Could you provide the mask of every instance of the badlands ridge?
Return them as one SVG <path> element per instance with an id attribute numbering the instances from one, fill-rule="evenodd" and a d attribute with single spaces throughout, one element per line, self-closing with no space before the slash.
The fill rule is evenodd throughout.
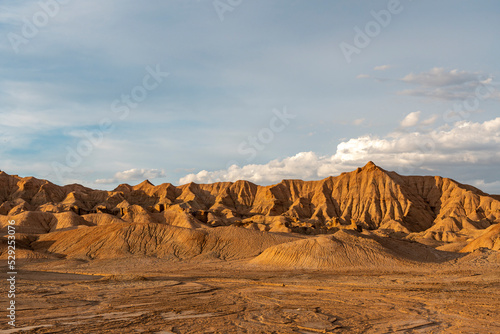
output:
<path id="1" fill-rule="evenodd" d="M 500 246 L 500 203 L 499 196 L 487 194 L 476 188 L 439 176 L 404 176 L 382 169 L 371 162 L 362 168 L 318 181 L 285 180 L 272 186 L 261 186 L 245 181 L 199 184 L 191 183 L 176 187 L 171 184 L 152 185 L 148 180 L 134 186 L 123 184 L 112 191 L 93 190 L 77 184 L 62 186 L 31 177 L 19 177 L 0 172 L 0 225 L 3 235 L 0 246 L 1 257 L 6 258 L 8 221 L 15 220 L 17 237 L 17 257 L 31 259 L 105 259 L 144 256 L 169 260 L 242 260 L 254 265 L 300 268 L 336 268 L 382 266 L 395 267 L 407 264 L 470 261 L 482 258 L 498 263 Z"/>

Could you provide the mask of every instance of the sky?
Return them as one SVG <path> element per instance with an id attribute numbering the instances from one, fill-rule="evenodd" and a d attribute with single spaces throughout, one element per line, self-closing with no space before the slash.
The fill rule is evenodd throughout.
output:
<path id="1" fill-rule="evenodd" d="M 13 174 L 48 179 L 57 184 L 78 183 L 98 189 L 112 189 L 122 183 L 136 184 L 148 178 L 153 184 L 248 180 L 265 186 L 286 179 L 317 180 L 365 165 L 369 161 L 404 175 L 438 175 L 476 186 L 488 193 L 500 194 L 500 86 L 498 82 L 500 47 L 498 41 L 500 1 L 429 0 L 349 1 L 299 0 L 152 0 L 145 2 L 126 0 L 97 1 L 53 0 L 22 1 L 4 0 L 0 4 L 0 170 Z"/>

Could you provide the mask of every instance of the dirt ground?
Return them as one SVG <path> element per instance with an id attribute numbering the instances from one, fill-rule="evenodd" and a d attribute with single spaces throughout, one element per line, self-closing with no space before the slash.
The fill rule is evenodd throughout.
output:
<path id="1" fill-rule="evenodd" d="M 305 333 L 500 333 L 498 314 L 500 307 L 500 271 L 493 267 L 460 268 L 447 265 L 437 265 L 409 268 L 396 271 L 356 269 L 338 271 L 300 270 L 279 270 L 247 264 L 243 262 L 168 262 L 151 258 L 135 258 L 118 260 L 70 261 L 52 261 L 23 263 L 18 273 L 16 300 L 17 310 L 17 328 L 10 327 L 5 319 L 0 325 L 0 333 Z"/>

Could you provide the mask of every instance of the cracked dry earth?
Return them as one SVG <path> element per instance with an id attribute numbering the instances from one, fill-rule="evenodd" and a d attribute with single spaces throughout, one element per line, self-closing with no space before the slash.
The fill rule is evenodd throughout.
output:
<path id="1" fill-rule="evenodd" d="M 22 265 L 17 286 L 17 326 L 13 331 L 4 320 L 0 326 L 0 333 L 425 333 L 500 333 L 500 325 L 498 321 L 500 276 L 498 268 L 460 268 L 431 266 L 414 268 L 397 271 L 356 269 L 346 271 L 292 270 L 269 270 L 239 262 L 167 262 L 156 259 L 144 258 L 122 260 L 29 262 Z"/>

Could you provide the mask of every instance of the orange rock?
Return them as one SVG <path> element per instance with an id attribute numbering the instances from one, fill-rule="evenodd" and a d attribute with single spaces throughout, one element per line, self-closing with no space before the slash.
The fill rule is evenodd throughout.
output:
<path id="1" fill-rule="evenodd" d="M 112 215 L 124 221 L 167 224 L 193 228 L 232 225 L 282 232 L 290 231 L 309 234 L 333 233 L 341 228 L 358 229 L 383 229 L 403 233 L 421 233 L 423 237 L 442 240 L 452 240 L 455 236 L 476 235 L 474 231 L 483 229 L 500 222 L 500 196 L 491 196 L 473 187 L 440 176 L 402 176 L 394 172 L 387 171 L 370 162 L 365 166 L 352 172 L 316 181 L 286 180 L 274 185 L 259 186 L 247 181 L 221 182 L 210 184 L 191 183 L 177 187 L 168 183 L 156 186 L 147 180 L 135 186 L 123 184 L 112 191 L 95 190 L 74 184 L 61 187 L 50 182 L 29 177 L 25 178 L 0 172 L 0 217 L 16 216 L 28 212 L 45 212 L 55 214 L 72 211 L 77 215 L 98 214 Z M 52 229 L 44 225 L 39 215 L 24 215 L 23 223 L 40 233 L 46 233 Z M 25 223 L 26 219 L 34 219 L 33 223 Z M 101 223 L 107 221 L 111 223 L 114 219 L 104 219 Z"/>

